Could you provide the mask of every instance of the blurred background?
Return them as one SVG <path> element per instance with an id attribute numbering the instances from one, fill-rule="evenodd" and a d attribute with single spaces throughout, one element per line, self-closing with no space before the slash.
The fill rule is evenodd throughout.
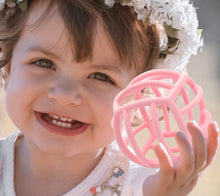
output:
<path id="1" fill-rule="evenodd" d="M 202 30 L 203 28 L 204 46 L 202 52 L 196 56 L 192 57 L 189 68 L 189 73 L 196 82 L 202 86 L 204 93 L 207 108 L 208 108 L 212 115 L 213 119 L 220 125 L 220 0 L 193 0 L 194 5 L 199 8 L 197 10 L 199 21 L 199 26 Z M 209 166 L 203 175 L 195 190 L 189 196 L 220 196 L 220 152 L 218 152 L 213 164 Z"/>
<path id="2" fill-rule="evenodd" d="M 201 52 L 197 56 L 193 56 L 191 59 L 188 70 L 189 74 L 194 80 L 197 83 L 203 88 L 207 108 L 211 113 L 214 120 L 220 125 L 220 62 L 220 0 L 193 0 L 193 4 L 199 9 L 197 10 L 199 21 L 199 27 L 204 30 L 202 34 L 204 38 L 204 46 Z M 197 186 L 189 196 L 220 196 L 220 153 L 219 151 L 212 165 L 207 168 Z M 10 121 L 8 117 L 5 109 L 4 100 L 4 93 L 2 89 L 0 89 L 0 137 L 3 137 L 16 130 L 16 129 Z"/>

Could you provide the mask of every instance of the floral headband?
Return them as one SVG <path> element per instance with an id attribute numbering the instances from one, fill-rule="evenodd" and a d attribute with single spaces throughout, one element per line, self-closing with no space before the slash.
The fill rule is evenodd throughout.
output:
<path id="1" fill-rule="evenodd" d="M 191 55 L 197 54 L 197 50 L 203 45 L 203 41 L 201 38 L 201 30 L 198 29 L 198 21 L 196 11 L 192 4 L 190 4 L 189 0 L 105 0 L 105 4 L 110 7 L 113 7 L 116 2 L 124 6 L 128 6 L 133 7 L 137 15 L 137 20 L 144 20 L 149 19 L 151 24 L 157 24 L 159 28 L 163 27 L 162 28 L 164 32 L 161 36 L 161 42 L 160 46 L 161 50 L 160 60 L 157 68 L 164 68 L 178 70 L 183 70 L 187 64 Z"/>
<path id="2" fill-rule="evenodd" d="M 157 24 L 158 28 L 160 28 L 162 32 L 160 38 L 160 48 L 161 50 L 159 63 L 158 68 L 172 69 L 175 70 L 183 70 L 187 64 L 191 55 L 197 54 L 197 50 L 203 45 L 203 41 L 201 38 L 201 30 L 198 29 L 198 21 L 195 7 L 187 0 L 104 0 L 105 4 L 110 8 L 112 8 L 116 2 L 124 6 L 128 6 L 133 7 L 137 15 L 137 20 L 150 20 L 150 24 Z M 28 0 L 0 0 L 0 18 L 1 16 L 1 12 L 6 8 L 12 8 L 19 7 L 22 11 L 26 11 L 27 7 Z"/>

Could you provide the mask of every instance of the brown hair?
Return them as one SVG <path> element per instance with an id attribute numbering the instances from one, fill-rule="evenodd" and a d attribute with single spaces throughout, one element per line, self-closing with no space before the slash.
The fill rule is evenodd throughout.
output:
<path id="1" fill-rule="evenodd" d="M 100 21 L 106 31 L 113 42 L 115 46 L 121 61 L 125 63 L 129 66 L 135 66 L 137 73 L 153 69 L 159 56 L 159 36 L 158 31 L 155 25 L 151 25 L 148 21 L 143 22 L 138 20 L 136 14 L 132 8 L 118 4 L 115 4 L 113 9 L 106 6 L 103 0 L 50 0 L 47 11 L 52 7 L 56 5 L 63 20 L 71 36 L 73 43 L 73 48 L 76 62 L 81 62 L 92 56 L 92 52 L 94 35 L 97 23 Z M 0 18 L 0 39 L 1 43 L 4 47 L 4 53 L 3 57 L 0 61 L 0 67 L 2 67 L 8 63 L 12 56 L 14 47 L 19 38 L 26 23 L 28 16 L 35 4 L 41 2 L 38 0 L 28 0 L 28 10 L 24 12 L 17 8 L 5 10 L 4 17 Z"/>

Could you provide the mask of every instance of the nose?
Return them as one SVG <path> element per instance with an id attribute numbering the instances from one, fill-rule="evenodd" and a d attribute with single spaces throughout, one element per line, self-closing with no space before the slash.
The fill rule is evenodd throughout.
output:
<path id="1" fill-rule="evenodd" d="M 65 105 L 79 105 L 82 103 L 82 99 L 80 91 L 80 85 L 75 80 L 75 82 L 71 80 L 63 80 L 59 79 L 61 80 L 55 82 L 51 87 L 48 92 L 48 98 L 64 106 Z"/>

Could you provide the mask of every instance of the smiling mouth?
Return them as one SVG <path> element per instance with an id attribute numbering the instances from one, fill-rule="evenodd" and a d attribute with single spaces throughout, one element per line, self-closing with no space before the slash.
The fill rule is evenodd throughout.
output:
<path id="1" fill-rule="evenodd" d="M 42 116 L 43 119 L 48 122 L 56 126 L 62 127 L 64 128 L 75 129 L 81 127 L 84 123 L 68 118 L 64 117 L 60 117 L 56 115 L 43 113 Z"/>
<path id="2" fill-rule="evenodd" d="M 86 130 L 89 125 L 85 123 L 79 121 L 66 117 L 62 117 L 57 115 L 46 113 L 35 112 L 36 117 L 37 119 L 43 127 L 52 132 L 53 132 L 64 135 L 77 135 L 82 133 Z"/>

